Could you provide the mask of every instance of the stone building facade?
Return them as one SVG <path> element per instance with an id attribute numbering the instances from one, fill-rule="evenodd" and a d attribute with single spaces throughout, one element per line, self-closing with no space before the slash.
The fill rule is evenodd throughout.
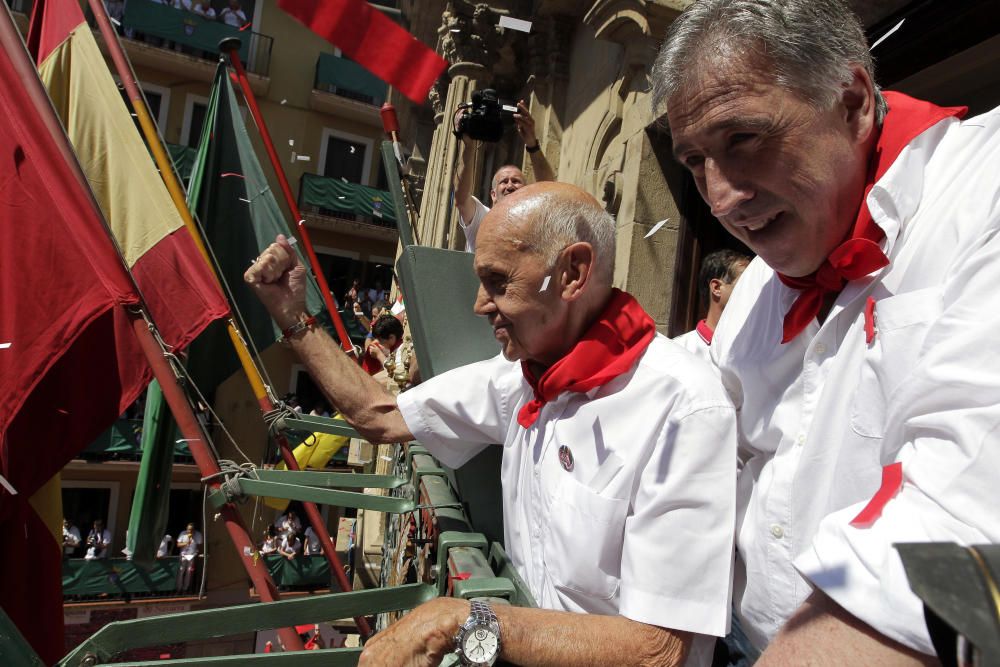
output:
<path id="1" fill-rule="evenodd" d="M 662 332 L 673 335 L 689 330 L 700 315 L 695 280 L 702 255 L 720 247 L 740 247 L 709 214 L 689 178 L 673 160 L 667 128 L 651 109 L 649 69 L 668 26 L 693 0 L 511 0 L 480 3 L 469 0 L 402 0 L 403 23 L 425 44 L 433 45 L 451 64 L 420 108 L 395 99 L 402 125 L 402 135 L 413 152 L 409 167 L 422 193 L 418 234 L 423 244 L 455 249 L 464 249 L 464 239 L 451 198 L 459 141 L 451 134 L 451 117 L 476 89 L 495 88 L 509 104 L 524 98 L 533 116 L 540 144 L 560 181 L 576 184 L 600 199 L 617 220 L 616 285 L 633 293 L 652 314 Z M 995 66 L 1000 59 L 996 27 L 987 29 L 990 10 L 984 6 L 959 11 L 908 0 L 852 0 L 873 40 L 905 17 L 908 28 L 875 52 L 884 84 L 943 103 L 972 104 L 982 110 L 999 102 L 995 93 L 986 93 L 983 79 L 996 80 Z M 487 202 L 492 174 L 501 164 L 520 164 L 531 181 L 530 161 L 513 128 L 496 144 L 480 144 L 475 163 L 475 194 Z M 502 15 L 532 21 L 530 34 L 498 27 Z M 668 221 L 647 239 L 646 234 L 661 220 Z"/>

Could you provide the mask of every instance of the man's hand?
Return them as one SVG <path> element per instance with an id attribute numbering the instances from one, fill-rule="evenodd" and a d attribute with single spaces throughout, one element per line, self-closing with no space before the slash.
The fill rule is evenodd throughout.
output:
<path id="1" fill-rule="evenodd" d="M 383 631 L 377 634 L 368 641 L 358 663 L 359 667 L 437 667 L 446 654 L 454 650 L 454 636 L 471 611 L 468 601 L 452 598 L 437 598 L 418 607 Z"/>
<path id="2" fill-rule="evenodd" d="M 244 279 L 251 287 L 269 312 L 280 328 L 284 329 L 294 324 L 306 311 L 306 271 L 299 261 L 298 257 L 284 235 L 278 235 L 277 240 L 261 253 L 244 275 Z"/>
<path id="3" fill-rule="evenodd" d="M 523 99 L 518 102 L 517 107 L 518 111 L 513 116 L 517 131 L 525 146 L 535 146 L 538 142 L 535 132 L 535 122 L 528 109 L 525 101 Z"/>

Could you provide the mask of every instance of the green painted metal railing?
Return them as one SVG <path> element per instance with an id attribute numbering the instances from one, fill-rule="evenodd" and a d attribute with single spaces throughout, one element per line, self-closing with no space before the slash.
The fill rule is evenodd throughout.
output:
<path id="1" fill-rule="evenodd" d="M 302 177 L 300 187 L 299 206 L 305 210 L 327 215 L 341 213 L 363 216 L 368 223 L 383 227 L 395 227 L 397 220 L 395 209 L 389 192 L 339 179 L 306 173 Z"/>
<path id="2" fill-rule="evenodd" d="M 88 560 L 80 559 L 67 559 L 62 562 L 62 585 L 64 598 L 113 598 L 146 595 L 173 595 L 176 591 L 176 583 L 180 562 L 179 557 L 170 557 L 157 560 L 149 569 L 144 569 L 133 562 L 122 558 Z M 199 558 L 199 569 L 204 563 Z"/>

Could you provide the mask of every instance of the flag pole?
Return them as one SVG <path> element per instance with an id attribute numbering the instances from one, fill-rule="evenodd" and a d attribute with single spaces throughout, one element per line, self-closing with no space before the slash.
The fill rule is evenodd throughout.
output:
<path id="1" fill-rule="evenodd" d="M 206 262 L 212 270 L 213 277 L 218 281 L 217 270 L 210 258 L 186 201 L 183 190 L 175 175 L 172 164 L 163 146 L 123 49 L 111 24 L 101 0 L 88 0 L 121 81 L 125 89 L 173 202 Z M 229 317 L 227 323 L 228 333 L 262 411 L 266 413 L 274 409 L 272 398 L 233 318 Z M 354 590 L 345 572 L 326 524 L 315 503 L 303 502 L 303 508 L 320 544 L 340 589 L 345 592 Z M 289 470 L 296 471 L 301 469 L 284 434 L 279 432 L 274 436 L 283 460 Z M 359 616 L 354 619 L 360 632 L 365 639 L 373 635 L 370 624 L 365 616 Z M 336 310 L 331 309 L 331 315 L 348 347 L 353 350 Z M 329 290 L 322 273 L 316 272 L 329 309 L 333 308 Z M 311 252 L 307 236 L 303 242 Z"/>
<path id="2" fill-rule="evenodd" d="M 208 448 L 204 432 L 164 356 L 163 350 L 151 332 L 152 321 L 147 319 L 144 301 L 138 313 L 124 305 L 138 341 L 155 377 L 161 384 L 165 397 L 185 438 L 189 441 L 190 449 L 202 475 L 207 477 L 222 472 Z M 60 154 L 76 178 L 78 184 L 87 194 L 108 239 L 119 255 L 120 267 L 136 294 L 142 299 L 141 290 L 128 270 L 128 266 L 96 200 L 48 96 L 29 57 L 24 53 L 24 58 L 11 58 L 28 95 L 36 100 L 36 108 L 49 110 L 50 114 L 43 114 L 43 119 Z M 240 515 L 232 503 L 227 503 L 219 510 L 246 571 L 262 600 L 270 601 L 278 599 L 277 589 L 262 561 L 252 557 L 256 550 Z M 24 45 L 12 21 L 0 21 L 0 42 L 8 53 L 24 52 Z M 293 628 L 286 628 L 278 631 L 287 650 L 302 650 L 303 646 L 300 638 Z M 221 480 L 215 477 L 207 483 L 214 488 L 221 486 Z"/>
<path id="3" fill-rule="evenodd" d="M 297 221 L 296 225 L 310 264 L 319 286 L 326 305 L 338 333 L 344 350 L 353 353 L 353 347 L 333 300 L 333 296 L 311 241 L 305 220 L 292 193 L 283 168 L 279 160 L 270 135 L 250 85 L 238 53 L 241 43 L 236 37 L 222 40 L 219 45 L 220 50 L 228 54 L 237 75 L 237 79 L 264 144 L 265 149 L 273 167 L 287 205 L 292 215 Z"/>

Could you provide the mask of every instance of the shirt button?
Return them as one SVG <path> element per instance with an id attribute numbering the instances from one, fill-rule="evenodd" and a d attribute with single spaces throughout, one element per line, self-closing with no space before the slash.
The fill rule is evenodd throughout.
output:
<path id="1" fill-rule="evenodd" d="M 825 345 L 821 343 L 818 343 L 815 347 L 815 353 L 818 355 L 823 355 L 826 353 L 827 349 Z"/>
<path id="2" fill-rule="evenodd" d="M 784 531 L 782 527 L 778 524 L 773 524 L 770 529 L 771 533 L 775 538 L 780 539 L 784 536 Z"/>

